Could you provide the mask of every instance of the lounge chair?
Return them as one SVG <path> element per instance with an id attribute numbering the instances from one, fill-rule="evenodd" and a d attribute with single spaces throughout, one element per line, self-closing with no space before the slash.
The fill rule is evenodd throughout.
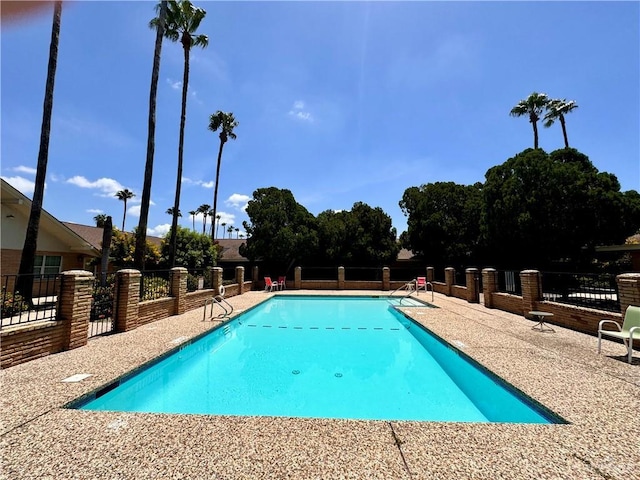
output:
<path id="1" fill-rule="evenodd" d="M 286 277 L 284 276 L 280 276 L 277 283 L 279 290 L 287 289 L 286 288 Z"/>
<path id="2" fill-rule="evenodd" d="M 632 363 L 633 345 L 633 339 L 640 340 L 640 307 L 636 306 L 629 306 L 625 312 L 624 319 L 622 326 L 617 322 L 612 320 L 600 320 L 598 330 L 598 353 L 601 353 L 601 343 L 602 335 L 609 336 L 615 338 L 622 339 L 628 351 L 628 363 Z M 604 330 L 603 327 L 606 324 L 614 324 L 618 330 Z"/>
<path id="3" fill-rule="evenodd" d="M 421 288 L 422 289 L 426 292 L 427 292 L 427 284 L 426 277 L 417 277 L 416 282 L 416 291 L 419 292 Z"/>
<path id="4" fill-rule="evenodd" d="M 269 291 L 271 292 L 278 289 L 278 285 L 277 282 L 273 282 L 270 277 L 264 277 L 265 285 L 265 291 Z"/>

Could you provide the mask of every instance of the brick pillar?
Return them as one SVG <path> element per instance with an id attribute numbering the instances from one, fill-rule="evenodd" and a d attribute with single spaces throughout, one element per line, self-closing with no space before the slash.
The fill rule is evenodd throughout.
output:
<path id="1" fill-rule="evenodd" d="M 212 287 L 216 296 L 219 292 L 219 287 L 223 285 L 223 269 L 220 267 L 214 267 L 213 270 L 213 276 Z"/>
<path id="2" fill-rule="evenodd" d="M 616 276 L 618 291 L 621 313 L 624 317 L 626 310 L 629 305 L 640 306 L 640 273 L 627 273 Z"/>
<path id="3" fill-rule="evenodd" d="M 301 289 L 302 275 L 302 267 L 299 266 L 294 268 L 294 289 Z"/>
<path id="4" fill-rule="evenodd" d="M 188 270 L 183 267 L 175 267 L 171 269 L 170 278 L 170 294 L 174 299 L 174 314 L 181 314 L 186 312 L 186 304 L 187 282 Z"/>
<path id="5" fill-rule="evenodd" d="M 536 270 L 525 270 L 520 272 L 520 276 L 522 289 L 522 307 L 523 315 L 527 316 L 529 311 L 536 310 L 538 302 L 542 301 L 542 295 L 541 297 L 542 288 L 540 276 L 540 272 Z"/>
<path id="6" fill-rule="evenodd" d="M 214 267 L 207 267 L 207 274 L 206 272 L 208 282 L 205 282 L 211 287 L 209 288 L 213 288 L 214 276 Z"/>
<path id="7" fill-rule="evenodd" d="M 120 332 L 128 331 L 136 328 L 138 324 L 138 319 L 141 283 L 141 272 L 134 269 L 119 270 L 116 274 L 116 284 L 115 289 L 116 295 L 114 313 L 115 331 Z"/>
<path id="8" fill-rule="evenodd" d="M 429 282 L 433 283 L 435 274 L 434 273 L 434 267 L 426 267 L 426 281 Z"/>
<path id="9" fill-rule="evenodd" d="M 338 275 L 337 286 L 338 290 L 344 290 L 345 286 L 345 269 L 343 266 L 339 266 L 338 269 Z"/>
<path id="10" fill-rule="evenodd" d="M 445 276 L 446 290 L 445 294 L 448 296 L 452 296 L 452 288 L 455 283 L 455 269 L 452 267 L 448 267 L 446 268 L 445 269 Z"/>
<path id="11" fill-rule="evenodd" d="M 390 268 L 388 267 L 383 267 L 382 272 L 382 289 L 383 291 L 387 291 L 391 289 L 390 282 Z"/>
<path id="12" fill-rule="evenodd" d="M 64 327 L 63 350 L 68 350 L 80 347 L 87 344 L 88 334 L 88 326 L 90 318 L 93 291 L 94 277 L 90 272 L 82 270 L 72 270 L 61 273 L 61 278 L 60 295 L 57 306 L 57 319 L 63 322 Z"/>
<path id="13" fill-rule="evenodd" d="M 240 266 L 237 266 L 235 270 L 235 276 L 236 282 L 238 285 L 238 295 L 242 295 L 244 290 L 244 267 Z"/>
<path id="14" fill-rule="evenodd" d="M 498 277 L 497 270 L 493 268 L 486 268 L 482 270 L 483 284 L 483 291 L 484 303 L 485 307 L 490 308 L 494 308 L 493 293 L 498 291 Z"/>
<path id="15" fill-rule="evenodd" d="M 477 268 L 467 268 L 465 271 L 466 278 L 467 298 L 468 303 L 479 303 L 479 281 L 478 277 L 479 273 Z"/>

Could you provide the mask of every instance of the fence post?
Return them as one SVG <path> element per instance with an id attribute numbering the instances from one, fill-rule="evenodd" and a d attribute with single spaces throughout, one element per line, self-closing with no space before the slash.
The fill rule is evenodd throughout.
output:
<path id="1" fill-rule="evenodd" d="M 243 294 L 244 286 L 244 267 L 242 266 L 236 266 L 235 272 L 235 276 L 236 282 L 238 285 L 238 295 L 242 295 Z"/>
<path id="2" fill-rule="evenodd" d="M 345 270 L 344 266 L 339 266 L 338 269 L 338 275 L 337 286 L 338 290 L 343 290 L 345 287 Z"/>
<path id="3" fill-rule="evenodd" d="M 537 270 L 525 270 L 520 272 L 521 285 L 522 289 L 522 305 L 523 315 L 527 316 L 529 311 L 536 310 L 538 301 L 539 303 L 542 299 L 541 293 L 542 291 L 542 286 L 540 276 L 540 272 Z"/>
<path id="4" fill-rule="evenodd" d="M 172 267 L 170 274 L 170 294 L 174 299 L 174 314 L 183 314 L 186 310 L 186 304 L 187 282 L 188 270 L 183 267 Z"/>
<path id="5" fill-rule="evenodd" d="M 618 287 L 618 291 L 620 307 L 623 318 L 627 308 L 630 305 L 640 306 L 640 273 L 627 273 L 616 276 L 616 279 Z"/>
<path id="6" fill-rule="evenodd" d="M 434 267 L 426 267 L 426 281 L 432 283 L 433 283 L 434 279 Z"/>
<path id="7" fill-rule="evenodd" d="M 494 308 L 493 293 L 498 291 L 498 281 L 497 270 L 493 268 L 486 268 L 482 270 L 483 284 L 483 291 L 484 303 L 485 307 L 490 308 Z"/>
<path id="8" fill-rule="evenodd" d="M 125 332 L 136 328 L 138 323 L 141 282 L 141 272 L 134 269 L 124 269 L 116 272 L 115 299 L 114 318 L 115 332 Z"/>
<path id="9" fill-rule="evenodd" d="M 294 268 L 294 289 L 301 289 L 302 275 L 302 267 L 298 266 Z"/>
<path id="10" fill-rule="evenodd" d="M 88 326 L 90 318 L 93 290 L 94 276 L 90 272 L 82 270 L 72 270 L 61 273 L 61 277 L 60 296 L 57 307 L 57 318 L 64 323 L 64 336 L 62 344 L 63 350 L 68 350 L 80 347 L 87 344 L 88 334 Z"/>
<path id="11" fill-rule="evenodd" d="M 390 290 L 390 268 L 388 267 L 383 267 L 382 272 L 382 290 L 386 291 Z"/>
<path id="12" fill-rule="evenodd" d="M 445 267 L 445 276 L 446 290 L 445 294 L 451 297 L 453 288 L 452 288 L 455 283 L 455 268 L 451 267 L 447 267 L 446 269 Z"/>
<path id="13" fill-rule="evenodd" d="M 219 292 L 219 287 L 223 285 L 223 268 L 219 267 L 214 267 L 213 270 L 213 274 L 212 287 L 216 296 Z"/>
<path id="14" fill-rule="evenodd" d="M 252 280 L 253 284 L 252 288 L 256 291 L 259 287 L 258 288 L 259 282 L 259 268 L 256 264 L 252 269 Z"/>
<path id="15" fill-rule="evenodd" d="M 465 271 L 466 280 L 467 296 L 467 301 L 470 303 L 479 303 L 479 291 L 477 278 L 478 274 L 478 268 L 467 268 Z"/>

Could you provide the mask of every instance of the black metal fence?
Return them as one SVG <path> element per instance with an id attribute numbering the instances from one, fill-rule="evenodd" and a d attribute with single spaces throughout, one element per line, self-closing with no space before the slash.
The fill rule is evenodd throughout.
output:
<path id="1" fill-rule="evenodd" d="M 393 268 L 390 268 L 390 281 L 400 281 L 409 282 L 419 277 L 426 277 L 426 268 L 422 267 L 397 267 Z"/>
<path id="2" fill-rule="evenodd" d="M 211 271 L 205 267 L 200 269 L 189 269 L 187 279 L 187 292 L 193 292 L 199 290 L 208 289 L 212 289 L 212 284 Z"/>
<path id="3" fill-rule="evenodd" d="M 114 323 L 113 314 L 116 283 L 116 274 L 109 274 L 105 276 L 104 283 L 100 279 L 96 279 L 94 284 L 88 335 L 90 338 L 114 332 Z"/>
<path id="4" fill-rule="evenodd" d="M 56 304 L 60 288 L 60 274 L 33 274 L 31 275 L 3 275 L 2 280 L 0 328 L 37 321 L 56 319 Z M 18 284 L 19 276 L 32 284 L 32 295 L 31 302 L 18 291 Z"/>
<path id="5" fill-rule="evenodd" d="M 522 294 L 522 289 L 520 277 L 520 272 L 513 270 L 497 270 L 498 283 L 497 288 L 498 292 L 521 296 Z"/>
<path id="6" fill-rule="evenodd" d="M 170 270 L 156 270 L 152 271 L 141 271 L 140 300 L 145 301 L 158 299 L 168 297 L 170 296 Z"/>
<path id="7" fill-rule="evenodd" d="M 616 276 L 611 274 L 566 273 L 555 272 L 542 272 L 542 293 L 544 300 L 609 311 L 619 312 L 620 308 Z"/>

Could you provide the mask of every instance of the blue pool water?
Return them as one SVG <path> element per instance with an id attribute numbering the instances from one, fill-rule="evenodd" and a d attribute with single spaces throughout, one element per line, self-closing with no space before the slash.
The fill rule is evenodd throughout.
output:
<path id="1" fill-rule="evenodd" d="M 99 392 L 82 405 L 81 409 L 194 414 L 245 415 L 394 420 L 489 422 L 554 423 L 560 421 L 549 412 L 521 396 L 499 379 L 470 362 L 456 350 L 405 317 L 384 298 L 276 296 L 149 367 Z"/>

